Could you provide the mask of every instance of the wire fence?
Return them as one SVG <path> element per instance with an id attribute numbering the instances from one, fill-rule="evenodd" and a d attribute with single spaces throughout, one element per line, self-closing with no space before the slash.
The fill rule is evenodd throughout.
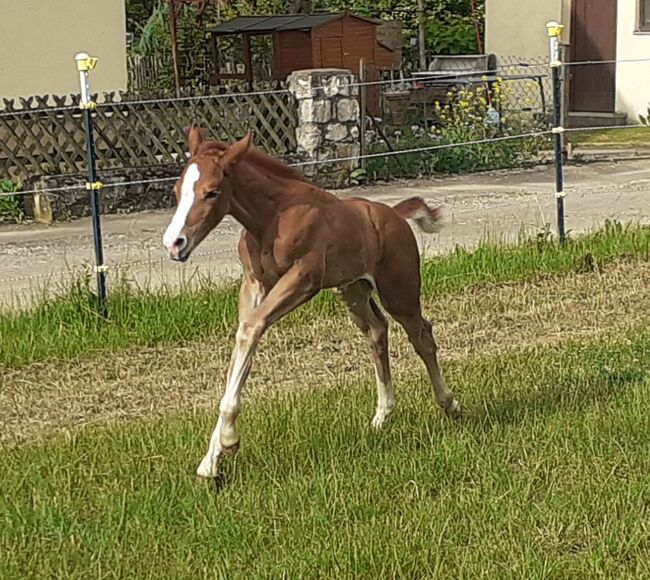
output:
<path id="1" fill-rule="evenodd" d="M 493 142 L 506 141 L 528 138 L 533 138 L 551 135 L 553 131 L 547 130 L 500 137 L 427 147 L 412 148 L 366 155 L 366 158 L 374 158 L 421 153 L 443 149 L 474 146 Z M 4 277 L 0 279 L 0 284 L 6 285 L 18 282 L 71 278 L 81 275 L 92 275 L 95 267 L 90 263 L 80 265 L 69 266 L 64 269 L 35 274 Z M 110 269 L 117 272 L 126 272 L 135 268 L 143 266 L 151 267 L 165 259 L 161 257 L 128 261 L 109 263 Z M 647 125 L 638 124 L 623 126 L 618 125 L 610 126 L 567 128 L 562 132 L 570 133 L 637 128 L 650 129 Z M 152 183 L 177 181 L 176 177 L 132 181 L 124 183 L 108 183 L 103 186 L 108 188 L 117 186 L 151 184 Z M 194 257 L 199 258 L 215 256 L 221 256 L 231 253 L 230 251 L 218 250 L 219 251 L 196 252 Z M 60 193 L 74 190 L 85 189 L 85 183 L 58 189 Z M 329 162 L 339 162 L 343 160 L 356 160 L 356 156 L 341 159 L 325 160 Z M 40 190 L 16 192 L 23 195 L 39 193 Z M 306 163 L 298 163 L 291 166 L 302 166 Z M 1 197 L 16 194 L 0 194 Z M 311 163 L 321 163 L 313 160 Z"/>
<path id="2" fill-rule="evenodd" d="M 294 167 L 304 167 L 405 155 L 429 153 L 441 150 L 469 147 L 522 139 L 547 137 L 561 133 L 573 133 L 649 127 L 642 124 L 628 125 L 594 126 L 569 128 L 559 127 L 480 139 L 407 148 L 327 159 L 301 161 L 288 164 Z M 517 72 L 523 69 L 532 70 L 541 81 L 541 99 L 551 100 L 552 89 L 550 75 L 543 74 L 543 69 L 549 66 L 549 60 L 523 61 L 519 59 L 513 59 L 489 70 L 471 71 L 475 75 L 485 75 L 485 80 L 498 80 L 501 74 Z M 150 105 L 173 102 L 193 102 L 205 100 L 287 94 L 289 89 L 270 89 L 240 93 L 225 93 L 209 95 L 190 95 L 161 99 L 133 99 L 126 101 L 131 105 L 146 107 Z M 9 284 L 21 281 L 51 279 L 68 275 L 91 274 L 95 267 L 89 264 L 68 268 L 64 271 L 51 272 L 2 278 L 0 284 Z M 5 118 L 43 113 L 67 113 L 74 110 L 78 120 L 79 104 L 60 106 L 30 108 L 34 101 L 27 100 L 22 103 L 26 108 L 0 112 L 0 118 Z M 440 75 L 421 74 L 407 78 L 349 83 L 348 88 L 379 85 L 394 86 L 395 82 L 406 83 L 421 83 L 440 78 Z M 146 185 L 176 181 L 178 177 L 159 177 L 155 178 L 103 183 L 104 188 Z M 565 67 L 608 64 L 650 62 L 649 58 L 591 61 L 579 61 L 562 63 Z M 58 187 L 48 187 L 47 193 L 59 195 L 87 188 L 87 183 L 80 179 L 79 183 Z M 152 260 L 137 260 L 110 264 L 117 271 L 152 264 Z M 43 189 L 29 189 L 23 191 L 0 193 L 0 198 L 7 197 L 35 195 L 42 193 Z M 198 252 L 196 257 L 222 255 L 223 251 L 210 252 Z M 97 103 L 97 109 L 108 108 L 112 103 Z M 312 90 L 332 90 L 327 87 L 312 87 Z M 556 163 L 562 162 L 556 158 Z"/>
<path id="3" fill-rule="evenodd" d="M 440 150 L 459 148 L 521 139 L 542 137 L 551 135 L 555 132 L 551 129 L 482 139 L 452 143 L 418 147 L 393 150 L 367 154 L 319 160 L 312 160 L 287 164 L 291 167 L 305 167 L 313 165 L 323 165 L 339 163 L 347 161 L 355 161 L 429 152 Z M 102 183 L 103 188 L 123 187 L 141 185 L 147 185 L 166 182 L 171 183 L 177 181 L 179 177 L 163 177 L 148 179 Z M 629 125 L 593 126 L 589 127 L 563 128 L 563 132 L 570 133 L 615 130 L 639 128 L 650 129 L 647 125 L 639 124 Z M 58 187 L 48 187 L 47 194 L 57 194 L 86 189 L 86 182 L 81 180 L 78 184 Z M 0 193 L 0 197 L 10 197 L 31 195 L 44 193 L 44 189 L 31 189 L 12 192 Z"/>
<path id="4" fill-rule="evenodd" d="M 204 93 L 197 95 L 173 96 L 169 95 L 161 98 L 134 99 L 132 95 L 126 93 L 122 95 L 125 103 L 145 105 L 150 104 L 174 102 L 183 102 L 201 100 L 223 99 L 231 97 L 243 97 L 289 93 L 289 88 L 252 91 L 247 91 Z M 515 56 L 502 57 L 503 63 L 491 68 L 467 71 L 466 69 L 450 70 L 446 71 L 451 77 L 455 73 L 464 73 L 474 75 L 486 75 L 497 76 L 501 73 L 511 72 L 515 69 L 532 69 L 547 68 L 550 64 L 549 60 L 541 58 L 519 58 Z M 11 102 L 9 110 L 0 111 L 0 117 L 13 117 L 23 114 L 47 113 L 71 111 L 79 111 L 78 103 L 64 106 L 55 106 L 43 105 L 32 108 L 34 98 L 20 99 L 20 108 L 16 108 L 12 101 L 5 99 L 5 107 Z M 434 72 L 428 75 L 426 71 L 420 74 L 403 78 L 389 79 L 351 83 L 349 87 L 374 86 L 395 86 L 401 84 L 423 82 L 440 79 L 442 74 Z M 626 58 L 620 59 L 569 61 L 561 63 L 566 67 L 577 66 L 650 62 L 650 58 Z M 101 95 L 94 95 L 98 107 L 104 107 L 108 105 L 97 98 Z M 311 87 L 312 91 L 326 91 L 332 89 L 322 87 Z M 45 96 L 36 100 L 41 103 L 50 96 Z M 106 93 L 105 95 L 114 95 L 114 93 Z"/>
<path id="5" fill-rule="evenodd" d="M 66 278 L 72 278 L 82 275 L 92 275 L 95 271 L 95 267 L 92 263 L 88 262 L 82 264 L 68 265 L 64 268 L 36 274 L 9 276 L 0 279 L 0 284 L 10 284 L 18 282 L 46 280 L 60 280 Z M 158 258 L 153 258 L 116 262 L 108 262 L 107 265 L 112 271 L 127 273 L 138 267 L 145 266 L 150 267 L 157 263 L 168 262 L 166 258 L 160 257 Z M 211 251 L 197 251 L 194 255 L 195 258 L 202 258 L 227 255 L 232 254 L 234 250 L 215 250 Z"/>
<path id="6" fill-rule="evenodd" d="M 291 167 L 306 167 L 314 165 L 322 165 L 335 164 L 350 161 L 357 161 L 418 153 L 422 153 L 446 149 L 451 149 L 498 142 L 509 141 L 520 139 L 540 137 L 546 135 L 551 135 L 551 130 L 537 131 L 476 140 L 403 149 L 381 152 L 319 160 L 312 160 L 287 164 Z M 162 177 L 149 179 L 103 183 L 101 188 L 123 187 L 134 185 L 146 185 L 156 183 L 177 181 L 178 177 Z M 46 193 L 59 193 L 87 188 L 85 182 L 80 181 L 78 185 L 74 185 L 56 188 L 48 188 Z M 43 189 L 33 189 L 17 192 L 0 194 L 0 197 L 5 196 L 28 195 L 43 193 Z"/>

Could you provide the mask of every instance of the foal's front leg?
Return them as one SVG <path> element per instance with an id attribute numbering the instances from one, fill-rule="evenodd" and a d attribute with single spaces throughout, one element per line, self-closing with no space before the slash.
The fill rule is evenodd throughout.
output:
<path id="1" fill-rule="evenodd" d="M 249 272 L 245 272 L 239 292 L 239 323 L 247 319 L 251 314 L 261 303 L 265 295 L 265 290 L 259 281 L 252 276 Z M 220 415 L 211 438 L 208 451 L 197 471 L 198 475 L 205 477 L 211 477 L 211 473 L 216 474 L 219 458 L 223 450 L 220 441 L 220 437 L 222 425 L 222 419 Z M 229 386 L 232 380 L 233 370 L 238 350 L 235 348 L 232 354 L 226 381 L 226 385 Z"/>
<path id="2" fill-rule="evenodd" d="M 266 330 L 279 319 L 313 297 L 319 290 L 310 280 L 319 278 L 313 276 L 309 268 L 303 263 L 292 268 L 282 277 L 264 299 L 259 306 L 246 314 L 240 321 L 236 337 L 236 342 L 225 392 L 220 404 L 220 415 L 213 433 L 208 451 L 197 471 L 198 476 L 209 478 L 217 476 L 219 456 L 223 453 L 227 454 L 236 452 L 239 446 L 240 437 L 236 427 L 236 421 L 241 409 L 241 391 L 251 368 L 253 356 L 260 339 Z"/>

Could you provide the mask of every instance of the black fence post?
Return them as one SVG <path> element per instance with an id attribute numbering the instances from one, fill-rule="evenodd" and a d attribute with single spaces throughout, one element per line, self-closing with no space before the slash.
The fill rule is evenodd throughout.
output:
<path id="1" fill-rule="evenodd" d="M 107 317 L 106 290 L 106 274 L 107 268 L 104 263 L 102 236 L 98 197 L 98 193 L 103 187 L 102 182 L 97 179 L 93 129 L 92 111 L 97 104 L 90 98 L 89 71 L 94 69 L 98 60 L 85 53 L 80 53 L 75 56 L 80 80 L 80 102 L 79 106 L 83 113 L 88 171 L 88 181 L 85 188 L 89 191 L 92 219 L 95 257 L 95 270 L 97 283 L 98 299 L 100 311 L 103 316 Z"/>
<path id="2" fill-rule="evenodd" d="M 562 65 L 559 52 L 559 40 L 564 26 L 555 22 L 548 22 L 547 28 L 550 44 L 550 65 L 552 73 L 553 101 L 553 124 L 552 131 L 554 135 L 555 190 L 557 210 L 557 224 L 559 240 L 562 245 L 566 242 L 564 196 L 565 198 L 563 171 L 563 136 L 564 128 L 562 124 L 562 92 L 561 69 Z"/>

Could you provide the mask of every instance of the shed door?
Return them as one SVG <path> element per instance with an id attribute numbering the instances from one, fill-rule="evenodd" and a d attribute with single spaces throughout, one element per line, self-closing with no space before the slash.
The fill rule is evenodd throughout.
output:
<path id="1" fill-rule="evenodd" d="M 335 38 L 337 37 L 329 38 L 325 37 L 320 39 L 321 65 L 324 68 L 343 68 L 343 53 L 342 38 Z"/>
<path id="2" fill-rule="evenodd" d="M 571 39 L 571 61 L 612 60 L 616 58 L 616 30 L 617 0 L 573 0 L 573 9 Z M 589 112 L 615 112 L 615 64 L 590 64 L 571 66 L 570 110 Z"/>

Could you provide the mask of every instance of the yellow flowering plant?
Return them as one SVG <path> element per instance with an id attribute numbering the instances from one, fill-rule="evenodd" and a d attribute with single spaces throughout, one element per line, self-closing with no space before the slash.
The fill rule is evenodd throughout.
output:
<path id="1" fill-rule="evenodd" d="M 541 130 L 540 122 L 532 115 L 519 112 L 512 106 L 517 104 L 506 82 L 499 78 L 488 88 L 487 84 L 448 92 L 445 102 L 434 102 L 432 109 L 433 124 L 429 129 L 414 131 L 410 128 L 401 128 L 398 149 L 426 148 L 480 142 L 474 144 L 427 150 L 419 153 L 374 160 L 369 164 L 368 175 L 376 174 L 383 177 L 423 175 L 437 173 L 455 173 L 526 166 L 537 162 L 540 150 L 548 143 L 543 137 L 527 137 L 507 139 L 502 138 Z M 379 143 L 374 150 L 383 150 Z"/>

